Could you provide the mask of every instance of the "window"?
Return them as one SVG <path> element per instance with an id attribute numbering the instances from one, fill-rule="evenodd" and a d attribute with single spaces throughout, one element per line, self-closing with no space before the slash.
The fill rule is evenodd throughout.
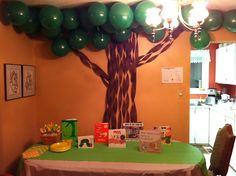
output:
<path id="1" fill-rule="evenodd" d="M 191 65 L 191 72 L 190 93 L 198 92 L 207 90 L 209 86 L 209 67 L 210 57 L 209 50 L 191 50 L 191 61 L 190 59 Z"/>

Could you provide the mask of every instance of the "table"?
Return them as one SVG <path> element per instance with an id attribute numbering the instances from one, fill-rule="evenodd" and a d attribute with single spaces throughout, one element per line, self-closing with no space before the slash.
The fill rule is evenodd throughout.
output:
<path id="1" fill-rule="evenodd" d="M 26 176 L 68 176 L 116 176 L 138 176 L 136 175 L 149 176 L 200 176 L 207 175 L 205 159 L 199 149 L 185 143 L 179 142 L 174 142 L 171 144 L 163 144 L 161 153 L 147 153 L 138 151 L 138 142 L 127 142 L 127 147 L 123 149 L 121 148 L 109 148 L 103 144 L 95 144 L 95 149 L 79 149 L 75 147 L 66 152 L 60 153 L 55 153 L 48 151 L 39 157 L 34 159 L 29 159 L 24 161 L 26 173 Z"/>

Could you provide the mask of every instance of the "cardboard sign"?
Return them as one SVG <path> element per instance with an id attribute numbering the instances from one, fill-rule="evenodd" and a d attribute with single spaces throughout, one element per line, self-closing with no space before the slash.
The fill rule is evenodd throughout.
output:
<path id="1" fill-rule="evenodd" d="M 139 150 L 143 152 L 149 152 L 160 153 L 161 151 L 161 134 L 159 130 L 142 130 L 141 132 L 140 130 L 139 141 Z"/>

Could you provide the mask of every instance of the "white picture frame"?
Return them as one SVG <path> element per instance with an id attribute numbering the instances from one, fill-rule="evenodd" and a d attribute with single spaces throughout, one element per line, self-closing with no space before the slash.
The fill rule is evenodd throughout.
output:
<path id="1" fill-rule="evenodd" d="M 23 65 L 22 68 L 23 72 L 22 77 L 23 82 L 22 80 L 23 93 L 23 97 L 27 97 L 35 95 L 35 87 L 36 89 L 35 82 L 36 77 L 35 72 L 35 66 L 31 65 Z"/>

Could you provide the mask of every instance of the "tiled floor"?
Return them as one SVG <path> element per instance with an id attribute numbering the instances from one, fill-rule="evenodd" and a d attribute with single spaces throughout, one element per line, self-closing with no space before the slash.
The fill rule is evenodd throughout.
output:
<path id="1" fill-rule="evenodd" d="M 210 164 L 211 149 L 211 147 L 205 147 L 204 145 L 203 150 L 201 147 L 200 150 L 203 151 L 204 156 L 205 156 L 207 168 L 209 168 Z M 228 176 L 236 176 L 236 172 L 230 167 L 229 168 L 227 175 Z"/>

